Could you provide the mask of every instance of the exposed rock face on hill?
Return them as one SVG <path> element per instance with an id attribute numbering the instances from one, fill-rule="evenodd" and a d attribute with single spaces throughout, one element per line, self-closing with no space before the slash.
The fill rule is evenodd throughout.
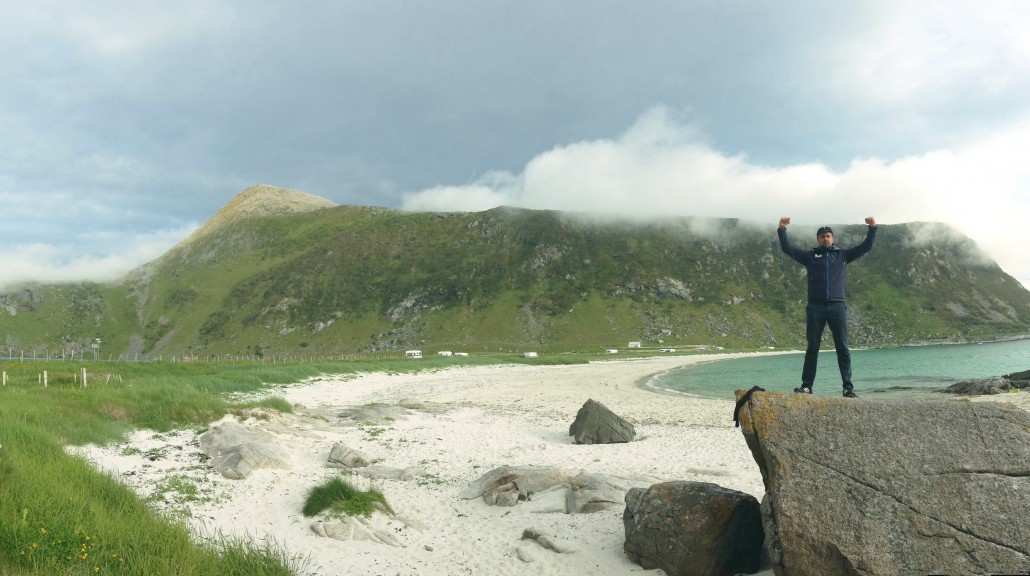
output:
<path id="1" fill-rule="evenodd" d="M 871 401 L 776 393 L 756 392 L 740 411 L 741 429 L 762 473 L 767 492 L 762 511 L 775 574 L 795 576 L 835 574 L 866 575 L 1028 573 L 1030 565 L 1030 467 L 1030 413 L 1003 404 L 944 401 Z"/>

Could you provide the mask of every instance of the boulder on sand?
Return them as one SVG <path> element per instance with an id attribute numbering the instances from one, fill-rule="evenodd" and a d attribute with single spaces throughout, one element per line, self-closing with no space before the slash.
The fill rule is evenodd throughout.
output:
<path id="1" fill-rule="evenodd" d="M 761 471 L 766 490 L 763 512 L 769 552 L 775 574 L 797 576 L 833 574 L 871 575 L 1027 573 L 1030 569 L 1030 488 L 1030 413 L 1001 403 L 906 400 L 899 401 L 861 400 L 757 391 L 740 408 L 740 427 Z"/>
<path id="2" fill-rule="evenodd" d="M 633 424 L 618 416 L 602 404 L 589 398 L 578 412 L 574 422 L 570 426 L 569 435 L 575 437 L 576 444 L 599 444 L 631 442 L 635 437 L 635 429 Z"/>
<path id="3" fill-rule="evenodd" d="M 629 558 L 646 569 L 662 568 L 668 576 L 727 576 L 740 573 L 753 573 L 759 568 L 763 541 L 762 519 L 758 500 L 753 496 L 709 483 L 682 481 L 672 481 L 653 485 L 646 489 L 631 488 L 625 496 L 626 506 L 623 517 L 625 532 L 624 550 Z"/>

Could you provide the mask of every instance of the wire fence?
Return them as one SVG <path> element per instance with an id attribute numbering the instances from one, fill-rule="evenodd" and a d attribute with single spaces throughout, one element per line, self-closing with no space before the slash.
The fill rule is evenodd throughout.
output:
<path id="1" fill-rule="evenodd" d="M 209 363 L 240 363 L 245 362 L 278 364 L 285 363 L 399 360 L 432 356 L 457 357 L 467 357 L 469 352 L 436 351 L 423 356 L 421 350 L 384 350 L 373 352 L 285 354 L 260 353 L 240 354 L 164 354 L 132 352 L 103 355 L 98 341 L 89 347 L 79 346 L 57 349 L 46 346 L 39 346 L 32 348 L 21 348 L 9 345 L 0 345 L 0 361 L 29 362 L 34 361 L 107 362 L 186 362 Z M 498 351 L 498 353 L 516 353 L 516 350 Z"/>
<path id="2" fill-rule="evenodd" d="M 29 362 L 33 361 L 106 362 L 179 362 L 236 363 L 244 362 L 269 363 L 323 362 L 334 361 L 364 361 L 405 359 L 404 351 L 373 353 L 325 355 L 174 355 L 127 353 L 105 356 L 87 351 L 83 352 L 76 351 L 57 353 L 50 353 L 46 351 L 26 350 L 5 350 L 0 347 L 0 361 Z"/>

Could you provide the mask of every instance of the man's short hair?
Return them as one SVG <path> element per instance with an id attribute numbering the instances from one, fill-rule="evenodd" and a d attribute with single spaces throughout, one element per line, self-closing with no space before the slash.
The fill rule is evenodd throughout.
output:
<path id="1" fill-rule="evenodd" d="M 816 235 L 817 237 L 820 236 L 825 233 L 833 234 L 833 231 L 831 227 L 827 226 L 823 226 L 818 229 Z"/>

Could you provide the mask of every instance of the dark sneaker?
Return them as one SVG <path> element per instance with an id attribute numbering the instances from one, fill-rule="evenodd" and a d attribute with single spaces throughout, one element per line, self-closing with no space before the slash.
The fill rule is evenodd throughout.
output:
<path id="1" fill-rule="evenodd" d="M 793 389 L 795 393 L 808 394 L 812 394 L 812 390 L 810 387 L 802 386 L 802 387 Z"/>
<path id="2" fill-rule="evenodd" d="M 843 397 L 850 398 L 856 398 L 858 397 L 853 390 L 854 389 L 848 388 L 843 391 Z"/>

